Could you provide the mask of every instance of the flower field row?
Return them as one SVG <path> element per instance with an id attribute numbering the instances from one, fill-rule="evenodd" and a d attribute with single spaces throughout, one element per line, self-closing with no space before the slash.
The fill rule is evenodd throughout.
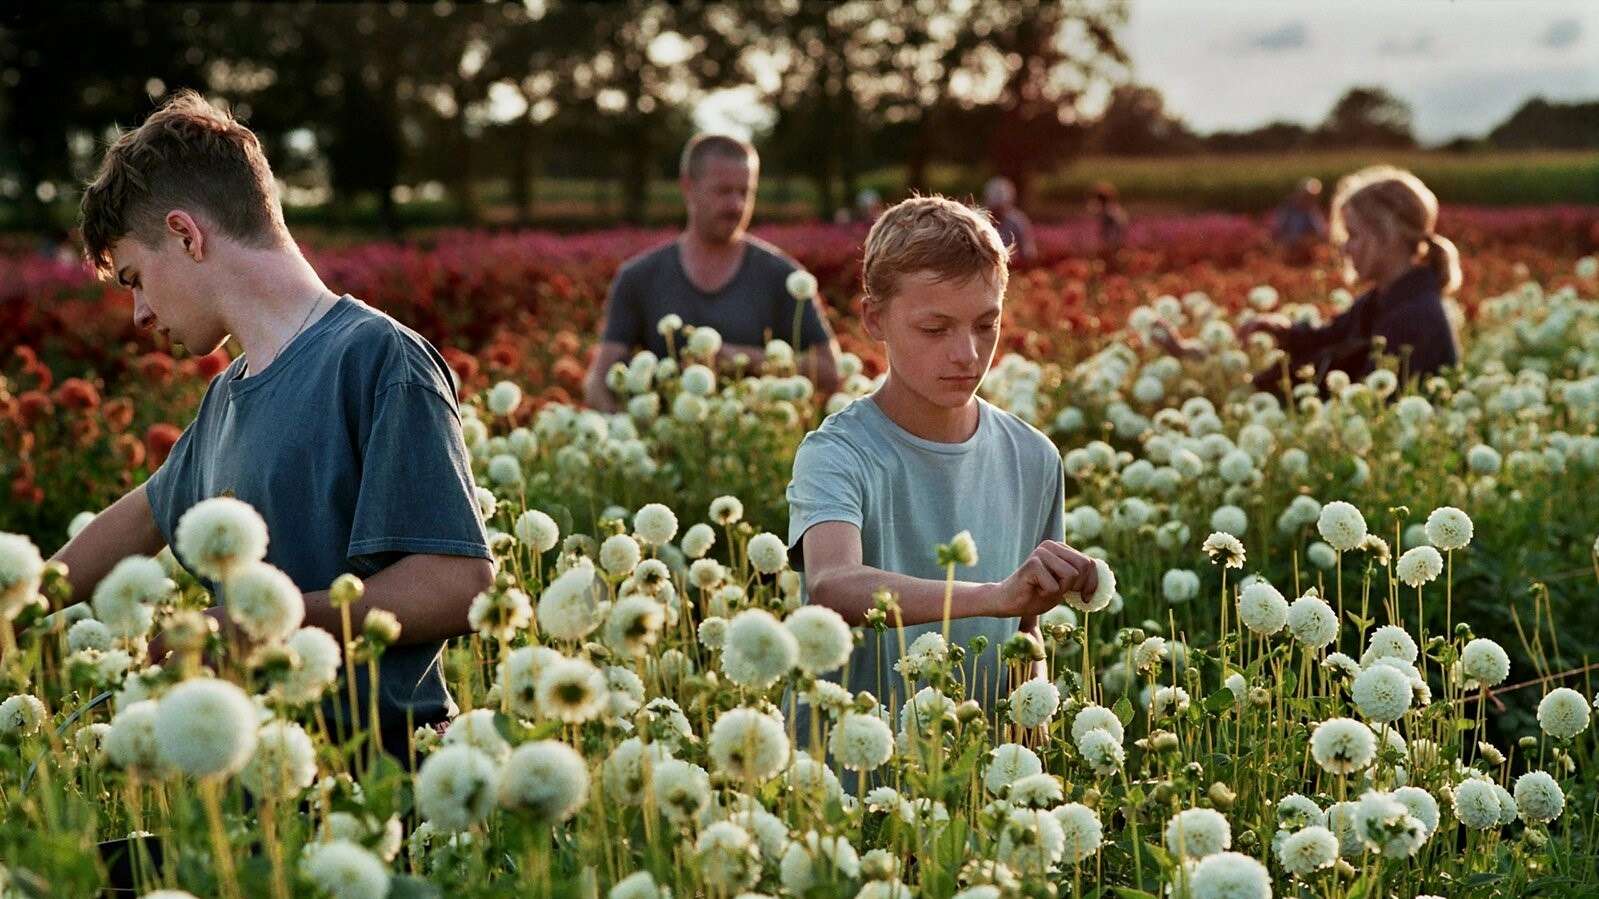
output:
<path id="1" fill-rule="evenodd" d="M 474 895 L 741 896 L 1462 896 L 1585 895 L 1599 882 L 1593 681 L 1583 669 L 1599 643 L 1584 602 L 1599 579 L 1599 525 L 1576 498 L 1599 489 L 1599 268 L 1563 246 L 1515 259 L 1482 253 L 1465 311 L 1463 369 L 1407 393 L 1388 371 L 1279 399 L 1238 386 L 1274 358 L 1269 339 L 1238 340 L 1235 325 L 1264 309 L 1314 319 L 1349 301 L 1312 271 L 1273 267 L 1258 246 L 1225 263 L 1194 261 L 1186 284 L 1170 274 L 1108 274 L 1070 258 L 1018 276 L 1009 344 L 982 392 L 1056 438 L 1068 473 L 1066 539 L 1100 561 L 1100 589 L 1043 615 L 1041 631 L 992 648 L 921 636 L 875 692 L 850 695 L 832 679 L 867 632 L 896 632 L 895 600 L 885 593 L 862 630 L 803 600 L 785 551 L 782 495 L 795 445 L 823 414 L 869 394 L 879 370 L 870 357 L 846 355 L 844 392 L 822 401 L 776 345 L 760 375 L 736 378 L 709 368 L 717 335 L 692 332 L 679 359 L 639 355 L 610 373 L 627 411 L 613 417 L 571 406 L 522 366 L 478 359 L 463 420 L 499 576 L 471 609 L 473 634 L 446 649 L 446 675 L 465 713 L 445 733 L 417 730 L 398 764 L 320 702 L 342 692 L 339 659 L 379 667 L 396 625 L 380 613 L 338 635 L 303 627 L 299 597 L 261 560 L 269 535 L 246 506 L 214 499 L 180 522 L 177 552 L 217 582 L 246 639 L 226 646 L 195 618 L 211 597 L 169 558 L 129 560 L 77 611 L 42 620 L 36 595 L 64 589 L 23 536 L 0 541 L 0 607 L 17 647 L 0 667 L 0 853 L 14 887 L 90 892 L 112 877 L 97 841 L 118 841 L 132 885 L 211 895 Z M 962 662 L 998 650 L 1010 679 L 1007 698 L 987 712 L 971 701 Z M 1176 361 L 1148 349 L 1142 335 L 1157 313 L 1210 346 L 1205 361 Z M 954 534 L 936 553 L 954 579 L 984 548 Z M 146 640 L 158 631 L 175 656 L 152 666 Z M 51 402 L 92 407 L 62 381 Z M 1060 327 L 1062 307 L 1084 317 L 1077 333 Z M 824 286 L 845 278 L 815 263 Z"/>

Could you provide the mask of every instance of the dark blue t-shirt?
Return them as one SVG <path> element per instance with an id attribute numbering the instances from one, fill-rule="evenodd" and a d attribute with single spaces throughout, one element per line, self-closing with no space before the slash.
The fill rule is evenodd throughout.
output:
<path id="1" fill-rule="evenodd" d="M 419 553 L 489 558 L 461 428 L 453 377 L 443 358 L 424 338 L 362 302 L 345 296 L 300 335 L 261 374 L 243 378 L 247 358 L 241 356 L 210 382 L 198 413 L 146 487 L 156 523 L 170 546 L 179 517 L 199 501 L 226 494 L 253 505 L 269 528 L 268 562 L 283 570 L 303 592 L 326 590 L 339 574 L 372 575 L 405 555 Z M 391 647 L 381 658 L 379 704 L 385 730 L 404 724 L 408 709 L 418 724 L 440 721 L 455 711 L 437 663 L 442 643 L 430 642 Z"/>
<path id="2" fill-rule="evenodd" d="M 810 303 L 797 302 L 787 290 L 786 278 L 800 266 L 774 246 L 746 234 L 744 256 L 732 280 L 712 294 L 699 289 L 686 276 L 676 240 L 624 262 L 613 281 L 606 306 L 606 318 L 602 340 L 651 351 L 665 359 L 668 348 L 656 325 L 668 314 L 678 314 L 687 325 L 714 327 L 726 343 L 762 347 L 769 339 L 780 339 L 794 345 L 797 315 L 799 328 L 798 352 L 832 340 L 822 312 L 820 294 Z"/>

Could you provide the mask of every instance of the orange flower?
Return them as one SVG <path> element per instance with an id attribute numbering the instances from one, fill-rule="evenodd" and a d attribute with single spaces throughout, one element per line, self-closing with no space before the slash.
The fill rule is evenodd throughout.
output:
<path id="1" fill-rule="evenodd" d="M 99 424 L 95 419 L 83 416 L 72 418 L 70 426 L 75 440 L 80 447 L 86 447 L 99 438 L 101 431 Z"/>
<path id="2" fill-rule="evenodd" d="M 105 403 L 102 410 L 103 417 L 108 428 L 114 433 L 120 433 L 125 430 L 131 425 L 134 414 L 132 402 L 125 397 L 118 397 Z"/>
<path id="3" fill-rule="evenodd" d="M 125 467 L 131 469 L 136 468 L 143 464 L 147 455 L 146 447 L 138 438 L 130 434 L 120 434 L 114 444 L 114 448 L 123 461 Z"/>
<path id="4" fill-rule="evenodd" d="M 181 434 L 180 428 L 168 423 L 157 423 L 148 428 L 145 435 L 145 445 L 147 452 L 147 459 L 150 469 L 154 470 L 164 463 Z"/>
<path id="5" fill-rule="evenodd" d="M 44 491 L 29 479 L 24 477 L 19 477 L 13 480 L 11 487 L 12 497 L 18 502 L 33 505 L 38 505 L 42 503 L 44 498 Z"/>
<path id="6" fill-rule="evenodd" d="M 584 366 L 570 356 L 562 356 L 553 367 L 553 373 L 558 383 L 570 390 L 575 391 L 580 389 L 586 372 Z"/>

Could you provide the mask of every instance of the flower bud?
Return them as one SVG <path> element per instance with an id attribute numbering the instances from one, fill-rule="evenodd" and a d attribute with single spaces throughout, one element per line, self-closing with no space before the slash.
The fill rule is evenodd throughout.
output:
<path id="1" fill-rule="evenodd" d="M 352 574 L 345 573 L 335 579 L 329 589 L 329 599 L 332 605 L 336 608 L 346 607 L 360 600 L 364 594 L 364 584 L 362 580 Z"/>
<path id="2" fill-rule="evenodd" d="M 967 724 L 974 720 L 981 718 L 983 713 L 980 705 L 975 700 L 967 699 L 958 704 L 955 709 L 956 720 L 962 724 Z"/>
<path id="3" fill-rule="evenodd" d="M 1223 782 L 1217 781 L 1212 783 L 1207 792 L 1208 796 L 1217 809 L 1224 811 L 1231 810 L 1237 795 Z"/>
<path id="4" fill-rule="evenodd" d="M 363 620 L 363 634 L 376 652 L 380 653 L 389 646 L 396 642 L 401 632 L 401 626 L 396 616 L 387 610 L 379 609 L 370 609 Z"/>

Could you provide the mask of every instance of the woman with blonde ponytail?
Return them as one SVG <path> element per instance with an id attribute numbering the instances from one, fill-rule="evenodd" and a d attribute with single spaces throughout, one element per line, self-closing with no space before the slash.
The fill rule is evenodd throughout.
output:
<path id="1" fill-rule="evenodd" d="M 1292 325 L 1280 316 L 1263 316 L 1240 329 L 1242 337 L 1259 330 L 1271 333 L 1289 357 L 1288 370 L 1295 373 L 1307 364 L 1314 367 L 1317 381 L 1336 368 L 1358 380 L 1373 371 L 1376 353 L 1398 357 L 1400 381 L 1425 377 L 1458 362 L 1458 348 L 1443 300 L 1461 287 L 1459 254 L 1453 243 L 1436 232 L 1438 202 L 1432 191 L 1413 173 L 1390 166 L 1372 166 L 1341 179 L 1331 204 L 1331 237 L 1343 256 L 1346 281 L 1352 286 L 1367 285 L 1368 289 L 1346 310 L 1324 326 Z M 1281 384 L 1281 369 L 1274 368 L 1257 376 L 1256 384 L 1266 389 Z"/>

